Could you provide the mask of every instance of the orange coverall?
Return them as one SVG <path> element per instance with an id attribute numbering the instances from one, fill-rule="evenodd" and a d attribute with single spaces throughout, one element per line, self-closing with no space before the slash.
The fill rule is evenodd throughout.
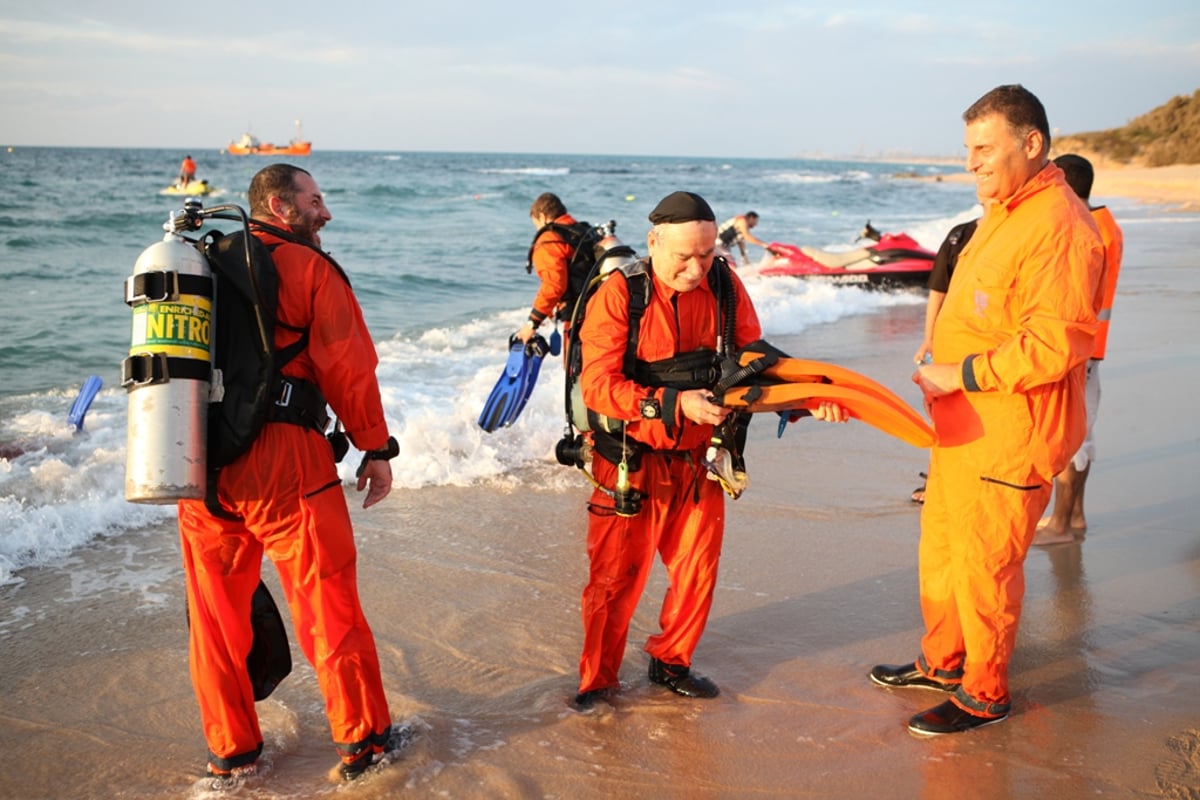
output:
<path id="1" fill-rule="evenodd" d="M 222 506 L 242 518 L 239 522 L 213 516 L 201 501 L 180 501 L 179 516 L 190 623 L 190 669 L 212 764 L 223 771 L 255 762 L 263 744 L 245 660 L 252 646 L 251 599 L 258 585 L 264 551 L 277 568 L 299 646 L 316 671 L 335 745 L 343 759 L 379 742 L 391 725 L 374 640 L 360 606 L 356 582 L 356 552 L 349 513 L 329 442 L 316 430 L 282 422 L 268 422 L 247 453 L 220 471 L 218 494 Z M 365 451 L 385 447 L 388 433 L 376 377 L 377 354 L 351 288 L 330 263 L 308 248 L 259 232 L 265 245 L 280 245 L 272 252 L 280 277 L 278 317 L 282 323 L 310 331 L 308 347 L 282 369 L 285 374 L 317 383 L 356 447 Z M 276 348 L 292 343 L 301 335 L 280 326 L 276 328 Z"/>
<path id="2" fill-rule="evenodd" d="M 555 315 L 569 286 L 568 267 L 574 255 L 574 250 L 555 230 L 549 229 L 538 236 L 533 244 L 531 258 L 534 269 L 541 282 L 538 292 L 532 304 L 531 320 L 536 317 L 538 322 Z M 568 214 L 563 214 L 552 221 L 556 224 L 567 226 L 576 224 L 576 220 Z"/>
<path id="3" fill-rule="evenodd" d="M 1023 563 L 1041 513 L 1050 497 L 1052 477 L 1065 467 L 1085 435 L 1084 378 L 1097 327 L 1093 303 L 1103 264 L 1102 245 L 1087 208 L 1067 185 L 1059 168 L 1049 163 L 1007 201 L 991 205 L 962 254 L 934 329 L 933 352 L 938 362 L 961 364 L 965 390 L 932 399 L 931 413 L 939 441 L 932 451 L 919 551 L 921 605 L 926 628 L 918 665 L 926 675 L 963 679 L 954 701 L 966 710 L 984 716 L 1003 716 L 1009 709 L 1008 669 L 1018 626 L 1024 590 Z"/>
<path id="4" fill-rule="evenodd" d="M 641 469 L 630 473 L 631 485 L 646 495 L 639 513 L 629 518 L 615 515 L 611 498 L 597 488 L 589 504 L 588 554 L 590 563 L 589 579 L 582 596 L 584 643 L 580 663 L 580 693 L 617 686 L 630 623 L 657 551 L 668 573 L 669 585 L 660 613 L 660 633 L 649 638 L 644 650 L 669 665 L 690 666 L 691 657 L 703 633 L 711 606 L 724 530 L 724 493 L 718 482 L 708 480 L 701 459 L 714 432 L 713 425 L 699 425 L 684 417 L 670 390 L 640 385 L 623 374 L 629 322 L 629 295 L 626 280 L 613 274 L 590 299 L 581 337 L 584 368 L 580 379 L 585 405 L 613 419 L 627 420 L 626 435 L 652 448 L 641 456 Z M 717 300 L 707 280 L 690 292 L 679 294 L 654 277 L 652 294 L 641 321 L 637 346 L 637 359 L 653 362 L 717 345 L 718 324 Z M 737 295 L 735 349 L 761 338 L 761 328 L 755 310 L 739 278 L 731 272 Z M 603 487 L 616 485 L 617 466 L 595 454 L 592 474 Z M 653 396 L 662 404 L 662 419 L 642 419 L 638 400 Z"/>
<path id="5" fill-rule="evenodd" d="M 1097 225 L 1105 251 L 1105 263 L 1099 297 L 1096 306 L 1098 310 L 1099 328 L 1095 341 L 1095 347 L 1091 358 L 1102 360 L 1105 356 L 1112 308 L 1123 255 L 1123 235 L 1112 214 L 1107 207 L 1102 206 L 1091 210 L 1093 218 Z"/>

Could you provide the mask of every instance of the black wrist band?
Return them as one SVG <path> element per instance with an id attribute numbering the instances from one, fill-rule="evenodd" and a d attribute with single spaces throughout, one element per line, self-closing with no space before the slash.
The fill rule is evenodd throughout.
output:
<path id="1" fill-rule="evenodd" d="M 365 460 L 389 460 L 399 455 L 399 447 L 398 442 L 394 437 L 389 436 L 387 443 L 383 448 L 364 452 L 363 456 Z"/>
<path id="2" fill-rule="evenodd" d="M 390 436 L 385 447 L 374 450 L 364 452 L 359 466 L 356 471 L 356 477 L 360 477 L 365 468 L 368 461 L 375 460 L 389 460 L 399 455 L 399 447 L 398 442 L 394 437 Z"/>

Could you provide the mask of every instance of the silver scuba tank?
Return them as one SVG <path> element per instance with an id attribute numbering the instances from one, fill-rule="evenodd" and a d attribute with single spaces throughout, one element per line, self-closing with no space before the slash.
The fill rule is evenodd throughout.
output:
<path id="1" fill-rule="evenodd" d="M 210 391 L 213 296 L 212 274 L 206 259 L 192 244 L 171 232 L 162 240 L 143 251 L 135 263 L 133 275 L 124 282 L 125 301 L 133 310 L 130 351 L 122 366 L 122 383 L 128 394 L 125 497 L 130 502 L 167 505 L 182 499 L 202 499 L 206 488 L 206 456 L 207 412 Z"/>
<path id="2" fill-rule="evenodd" d="M 623 243 L 615 233 L 616 221 L 597 226 L 602 235 L 595 247 L 597 273 L 593 281 L 596 286 L 608 275 L 618 269 L 627 270 L 636 266 L 639 260 L 634 250 Z M 570 387 L 570 421 L 577 431 L 586 432 L 591 430 L 588 412 L 582 398 L 581 382 L 576 376 Z M 618 431 L 621 425 L 620 421 L 611 421 L 600 415 L 598 419 L 600 426 L 610 432 Z M 590 295 L 593 287 L 589 285 L 579 302 L 586 302 L 586 297 Z"/>

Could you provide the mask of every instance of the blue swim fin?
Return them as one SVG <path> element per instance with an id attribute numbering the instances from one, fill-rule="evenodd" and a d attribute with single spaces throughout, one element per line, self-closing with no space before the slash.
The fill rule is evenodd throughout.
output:
<path id="1" fill-rule="evenodd" d="M 104 383 L 98 375 L 90 375 L 83 385 L 69 412 L 68 422 L 77 432 L 82 430 L 85 416 L 94 398 Z"/>
<path id="2" fill-rule="evenodd" d="M 526 374 L 522 393 L 519 402 L 508 416 L 505 426 L 511 425 L 519 416 L 526 404 L 536 384 L 540 370 L 541 363 L 548 352 L 552 352 L 550 346 L 542 336 L 535 334 L 525 346 L 524 353 Z"/>
<path id="3" fill-rule="evenodd" d="M 488 433 L 508 424 L 515 408 L 521 403 L 524 394 L 527 360 L 525 355 L 526 345 L 514 336 L 509 339 L 509 353 L 505 366 L 478 419 L 479 426 Z"/>

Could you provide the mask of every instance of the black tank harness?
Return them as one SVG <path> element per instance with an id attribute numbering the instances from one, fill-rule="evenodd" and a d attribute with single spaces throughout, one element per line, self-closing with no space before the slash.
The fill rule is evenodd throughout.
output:
<path id="1" fill-rule="evenodd" d="M 681 391 L 714 387 L 721 378 L 723 362 L 731 351 L 736 325 L 736 292 L 726 260 L 718 255 L 708 274 L 708 282 L 717 300 L 718 334 L 718 349 L 703 348 L 652 362 L 636 358 L 641 323 L 653 288 L 649 265 L 647 261 L 638 262 L 639 269 L 617 270 L 627 281 L 629 297 L 629 323 L 623 370 L 626 377 L 648 387 L 665 389 L 663 408 L 675 408 L 674 395 Z M 653 450 L 647 445 L 625 435 L 625 423 L 602 416 L 588 408 L 588 418 L 593 434 L 594 452 L 614 464 L 627 463 L 630 471 L 639 470 L 641 454 Z M 674 420 L 663 419 L 670 434 Z"/>

